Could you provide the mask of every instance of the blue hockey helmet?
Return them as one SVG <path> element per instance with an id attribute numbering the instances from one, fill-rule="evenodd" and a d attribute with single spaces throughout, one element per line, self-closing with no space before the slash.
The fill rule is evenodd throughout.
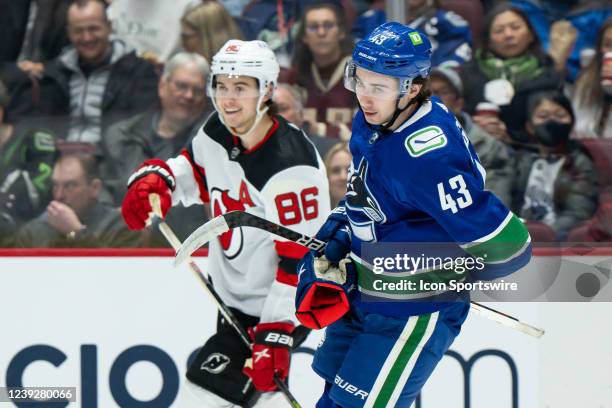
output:
<path id="1" fill-rule="evenodd" d="M 400 95 L 405 94 L 415 77 L 427 77 L 431 67 L 432 46 L 430 41 L 424 33 L 397 22 L 388 22 L 379 26 L 365 38 L 357 43 L 352 55 L 352 59 L 347 65 L 345 73 L 345 87 L 354 92 L 354 77 L 356 68 L 358 67 L 384 75 L 400 78 Z"/>

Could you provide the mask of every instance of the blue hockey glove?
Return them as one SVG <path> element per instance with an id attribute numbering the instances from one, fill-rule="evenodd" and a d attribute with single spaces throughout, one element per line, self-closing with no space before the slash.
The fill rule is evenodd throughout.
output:
<path id="1" fill-rule="evenodd" d="M 331 262 L 337 264 L 350 252 L 351 242 L 350 226 L 343 201 L 341 201 L 338 206 L 334 209 L 316 235 L 316 238 L 327 243 L 324 253 L 325 257 Z"/>
<path id="2" fill-rule="evenodd" d="M 350 308 L 348 296 L 356 281 L 354 267 L 349 258 L 342 259 L 336 266 L 324 257 L 315 257 L 311 251 L 304 256 L 298 265 L 298 282 L 296 294 L 296 315 L 299 321 L 305 326 L 312 329 L 320 329 L 333 323 L 342 317 Z"/>

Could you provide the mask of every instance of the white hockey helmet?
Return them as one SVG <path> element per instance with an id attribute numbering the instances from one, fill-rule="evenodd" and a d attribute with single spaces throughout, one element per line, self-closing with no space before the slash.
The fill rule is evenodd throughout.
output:
<path id="1" fill-rule="evenodd" d="M 253 41 L 244 41 L 233 39 L 226 42 L 217 53 L 213 56 L 211 70 L 208 83 L 209 95 L 214 95 L 215 76 L 224 74 L 232 76 L 246 76 L 256 78 L 259 83 L 259 89 L 260 95 L 265 95 L 268 85 L 276 86 L 280 69 L 279 65 L 273 52 L 265 42 L 257 40 Z"/>
<path id="2" fill-rule="evenodd" d="M 259 108 L 268 91 L 269 84 L 272 94 L 277 84 L 280 68 L 274 53 L 265 42 L 257 40 L 247 41 L 233 39 L 226 42 L 217 53 L 213 56 L 210 75 L 208 80 L 207 91 L 216 110 L 219 111 L 215 97 L 216 75 L 245 76 L 257 79 L 259 96 L 256 109 L 256 118 L 252 126 L 245 134 L 250 133 L 256 126 L 267 111 L 269 107 Z M 236 130 L 229 127 L 225 122 L 221 113 L 219 118 L 229 131 L 236 134 Z"/>

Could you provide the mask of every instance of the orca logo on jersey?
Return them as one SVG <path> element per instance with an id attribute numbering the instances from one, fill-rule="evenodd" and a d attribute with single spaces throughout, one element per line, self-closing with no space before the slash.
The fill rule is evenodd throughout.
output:
<path id="1" fill-rule="evenodd" d="M 363 211 L 369 219 L 378 223 L 386 222 L 386 216 L 382 211 L 377 201 L 374 197 L 367 185 L 367 179 L 368 163 L 363 157 L 357 169 L 350 174 L 348 183 L 347 184 L 346 203 L 351 209 Z"/>
<path id="2" fill-rule="evenodd" d="M 230 358 L 224 354 L 218 353 L 214 353 L 209 355 L 206 359 L 201 365 L 200 369 L 207 371 L 213 374 L 218 374 L 222 372 L 227 366 L 230 362 Z"/>
<path id="3" fill-rule="evenodd" d="M 214 187 L 211 190 L 211 199 L 213 216 L 218 216 L 234 210 L 244 211 L 249 207 L 255 207 L 251 198 L 244 180 L 240 184 L 238 195 L 238 199 L 231 197 L 229 189 L 221 189 Z M 225 255 L 228 259 L 232 259 L 239 255 L 243 246 L 243 229 L 240 227 L 229 230 L 218 237 Z"/>

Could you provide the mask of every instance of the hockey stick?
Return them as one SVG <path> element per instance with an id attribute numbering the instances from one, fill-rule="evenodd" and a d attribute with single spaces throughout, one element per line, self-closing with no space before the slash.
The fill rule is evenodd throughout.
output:
<path id="1" fill-rule="evenodd" d="M 250 349 L 252 348 L 252 343 L 246 331 L 215 290 L 208 278 L 189 255 L 187 261 L 190 269 L 199 279 L 208 293 L 216 304 L 223 317 L 230 323 L 245 345 Z M 152 218 L 157 218 L 158 224 L 158 228 L 167 241 L 176 251 L 180 250 L 182 244 L 169 225 L 163 221 L 159 195 L 155 194 L 150 194 L 149 199 L 154 215 Z M 292 408 L 301 408 L 301 406 L 292 394 L 285 383 L 275 374 L 273 378 L 275 383 L 278 388 L 285 396 Z M 152 220 L 149 218 L 148 225 L 152 224 Z"/>
<path id="2" fill-rule="evenodd" d="M 185 241 L 177 253 L 173 264 L 176 266 L 182 263 L 196 250 L 219 235 L 236 227 L 253 227 L 267 231 L 316 251 L 320 251 L 325 247 L 326 243 L 315 238 L 297 232 L 252 214 L 241 211 L 232 211 L 216 217 L 196 229 Z M 541 337 L 544 333 L 543 329 L 537 328 L 522 322 L 516 318 L 476 302 L 471 302 L 471 311 L 480 316 L 485 317 L 503 325 L 537 338 Z"/>

